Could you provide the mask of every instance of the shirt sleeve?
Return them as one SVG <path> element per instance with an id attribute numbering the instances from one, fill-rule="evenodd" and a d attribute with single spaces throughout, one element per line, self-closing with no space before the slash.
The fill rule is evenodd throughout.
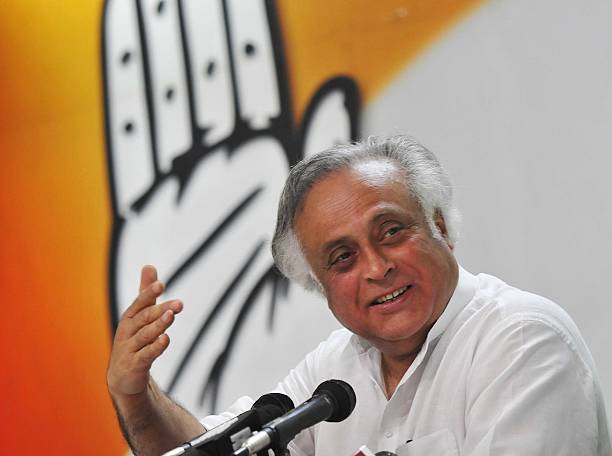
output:
<path id="1" fill-rule="evenodd" d="M 513 455 L 530 456 L 552 455 L 561 456 L 610 454 L 598 447 L 598 419 L 595 381 L 588 364 L 582 358 L 569 334 L 549 322 L 536 319 L 517 318 L 504 321 L 491 331 L 475 351 L 466 400 L 465 423 L 466 435 L 462 454 L 473 456 Z"/>
<path id="2" fill-rule="evenodd" d="M 243 396 L 233 403 L 227 410 L 220 414 L 216 415 L 209 415 L 201 419 L 200 422 L 207 431 L 215 427 L 216 427 L 250 409 L 254 403 L 253 399 L 247 396 Z"/>

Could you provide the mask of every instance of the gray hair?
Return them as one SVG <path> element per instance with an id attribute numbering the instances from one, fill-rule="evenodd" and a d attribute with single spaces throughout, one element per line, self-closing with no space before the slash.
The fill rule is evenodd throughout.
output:
<path id="1" fill-rule="evenodd" d="M 435 223 L 436 212 L 440 213 L 444 219 L 450 241 L 455 244 L 457 237 L 457 227 L 460 217 L 452 202 L 452 185 L 449 177 L 433 153 L 409 136 L 400 135 L 387 138 L 370 137 L 363 141 L 347 145 L 337 145 L 301 161 L 292 168 L 280 197 L 276 227 L 272 243 L 272 255 L 279 270 L 287 277 L 294 280 L 307 289 L 323 292 L 322 288 L 307 262 L 294 229 L 295 218 L 301 208 L 308 190 L 326 175 L 344 169 L 349 169 L 368 162 L 380 162 L 393 165 L 404 175 L 408 192 L 418 203 L 433 236 L 441 239 L 441 234 Z"/>

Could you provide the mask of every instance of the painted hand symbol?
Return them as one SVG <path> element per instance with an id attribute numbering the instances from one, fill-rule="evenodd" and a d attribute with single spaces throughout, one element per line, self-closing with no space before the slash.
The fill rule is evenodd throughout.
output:
<path id="1" fill-rule="evenodd" d="M 134 298 L 142 264 L 154 264 L 168 294 L 181 298 L 186 306 L 168 332 L 173 347 L 153 365 L 152 373 L 162 388 L 171 393 L 195 414 L 214 410 L 221 379 L 240 330 L 250 310 L 259 304 L 263 289 L 272 289 L 272 307 L 284 284 L 274 271 L 268 244 L 274 227 L 277 200 L 290 166 L 304 156 L 336 143 L 347 142 L 357 137 L 358 91 L 351 78 L 339 77 L 326 81 L 312 98 L 300 125 L 294 125 L 275 5 L 271 0 L 107 0 L 104 11 L 103 48 L 107 146 L 114 215 L 109 280 L 114 326 Z"/>

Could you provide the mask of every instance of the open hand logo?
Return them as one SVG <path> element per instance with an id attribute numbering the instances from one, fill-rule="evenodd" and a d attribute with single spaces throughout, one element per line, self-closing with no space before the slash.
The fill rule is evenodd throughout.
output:
<path id="1" fill-rule="evenodd" d="M 162 388 L 176 396 L 193 413 L 213 411 L 229 356 L 236 349 L 235 341 L 250 311 L 268 312 L 273 320 L 275 305 L 287 286 L 275 271 L 269 248 L 279 195 L 290 166 L 307 155 L 337 143 L 345 143 L 358 137 L 359 90 L 352 79 L 340 75 L 325 82 L 312 98 L 300 126 L 293 121 L 287 75 L 274 1 L 256 0 L 106 0 L 102 28 L 107 151 L 113 210 L 113 227 L 109 269 L 110 306 L 114 324 L 136 296 L 140 266 L 154 263 L 169 296 L 181 298 L 187 305 L 170 329 L 171 347 L 155 362 L 152 373 Z M 270 308 L 257 308 L 264 288 L 272 286 L 272 300 L 265 300 Z M 180 389 L 183 382 L 199 386 Z"/>

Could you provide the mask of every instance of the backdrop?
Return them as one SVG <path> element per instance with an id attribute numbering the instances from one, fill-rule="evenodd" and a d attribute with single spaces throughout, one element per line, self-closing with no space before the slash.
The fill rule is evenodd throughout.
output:
<path id="1" fill-rule="evenodd" d="M 158 382 L 198 416 L 221 409 L 242 393 L 257 396 L 271 387 L 336 326 L 323 301 L 276 276 L 269 251 L 277 197 L 290 166 L 302 157 L 331 144 L 372 134 L 411 133 L 436 152 L 455 180 L 458 205 L 464 216 L 457 256 L 468 271 L 493 273 L 509 283 L 554 299 L 574 317 L 593 352 L 610 409 L 612 398 L 612 370 L 607 349 L 612 340 L 608 328 L 612 317 L 607 285 L 612 268 L 612 193 L 609 188 L 612 106 L 612 60 L 610 56 L 612 4 L 601 0 L 488 0 L 272 1 L 250 0 L 115 0 L 87 2 L 30 0 L 5 4 L 0 24 L 0 175 L 4 190 L 0 194 L 0 278 L 6 305 L 2 345 L 0 449 L 7 453 L 38 447 L 48 453 L 122 454 L 126 451 L 105 388 L 105 370 L 116 319 L 135 296 L 140 265 L 154 263 L 168 286 L 164 297 L 181 297 L 186 307 L 169 332 L 172 344 L 152 370 Z"/>

